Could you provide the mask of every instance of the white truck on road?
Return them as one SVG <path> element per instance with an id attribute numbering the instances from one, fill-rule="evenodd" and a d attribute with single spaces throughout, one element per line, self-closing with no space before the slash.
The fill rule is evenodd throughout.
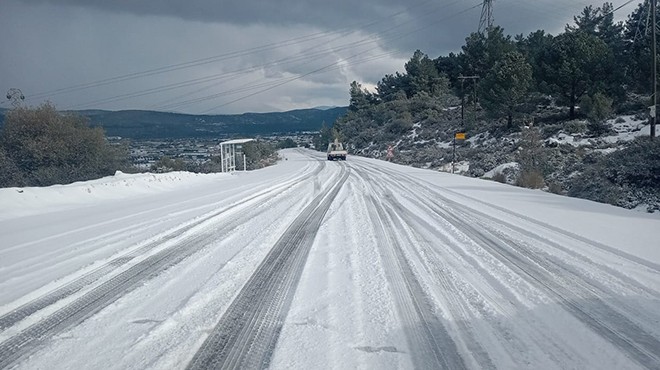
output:
<path id="1" fill-rule="evenodd" d="M 338 141 L 338 139 L 335 139 L 334 142 L 328 145 L 327 154 L 327 159 L 332 161 L 333 160 L 346 160 L 347 155 L 347 151 L 344 147 L 343 144 Z"/>

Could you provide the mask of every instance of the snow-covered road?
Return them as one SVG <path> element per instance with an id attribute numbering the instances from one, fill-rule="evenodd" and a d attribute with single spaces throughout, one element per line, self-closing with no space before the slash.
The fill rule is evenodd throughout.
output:
<path id="1" fill-rule="evenodd" d="M 0 189 L 0 368 L 39 369 L 152 369 L 228 367 L 289 369 L 332 368 L 440 368 L 619 369 L 660 368 L 660 216 L 489 182 L 356 157 L 344 162 L 326 162 L 322 153 L 294 149 L 281 152 L 283 159 L 276 166 L 247 173 L 200 175 L 186 173 L 127 175 L 51 188 Z"/>

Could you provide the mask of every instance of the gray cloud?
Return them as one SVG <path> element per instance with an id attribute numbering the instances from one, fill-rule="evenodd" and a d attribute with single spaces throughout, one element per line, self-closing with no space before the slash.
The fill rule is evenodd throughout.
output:
<path id="1" fill-rule="evenodd" d="M 308 0 L 304 1 L 296 0 L 228 0 L 221 1 L 213 0 L 148 0 L 144 1 L 124 0 L 107 1 L 103 0 L 26 0 L 27 3 L 43 3 L 72 6 L 89 7 L 117 12 L 139 15 L 154 15 L 175 17 L 187 20 L 240 25 L 261 24 L 278 25 L 301 24 L 320 27 L 332 27 L 338 24 L 345 24 L 364 21 L 389 15 L 406 7 L 402 2 L 395 0 L 365 1 L 343 0 Z"/>
<path id="2" fill-rule="evenodd" d="M 480 13 L 478 2 L 425 0 L 403 2 L 398 0 L 274 1 L 153 0 L 149 1 L 29 0 L 3 0 L 0 4 L 0 48 L 0 90 L 19 86 L 28 98 L 38 93 L 70 87 L 143 71 L 213 57 L 193 67 L 173 69 L 165 73 L 153 74 L 59 94 L 46 95 L 29 101 L 33 105 L 50 98 L 59 108 L 139 109 L 176 107 L 179 111 L 198 113 L 217 106 L 217 113 L 292 109 L 320 105 L 345 105 L 348 101 L 348 84 L 354 79 L 372 85 L 385 74 L 403 70 L 403 65 L 415 49 L 420 49 L 433 57 L 459 50 L 468 34 L 476 30 Z M 527 33 L 540 28 L 556 34 L 587 4 L 600 4 L 596 1 L 554 1 L 496 0 L 495 5 L 496 23 L 502 25 L 508 34 Z M 635 8 L 631 4 L 620 12 L 624 16 Z M 246 51 L 230 58 L 228 53 Z M 288 80 L 292 80 L 276 88 L 271 87 Z"/>

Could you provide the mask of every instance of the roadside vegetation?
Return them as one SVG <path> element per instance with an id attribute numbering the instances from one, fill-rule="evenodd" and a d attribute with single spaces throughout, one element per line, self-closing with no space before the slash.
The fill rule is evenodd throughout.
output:
<path id="1" fill-rule="evenodd" d="M 118 170 L 130 172 L 131 168 L 128 159 L 128 150 L 125 146 L 109 144 L 101 128 L 89 126 L 86 118 L 73 114 L 62 114 L 49 104 L 45 104 L 35 109 L 17 108 L 7 112 L 0 134 L 0 187 L 45 186 L 82 181 L 112 175 Z"/>
<path id="2" fill-rule="evenodd" d="M 630 208 L 645 205 L 649 210 L 660 209 L 660 193 L 658 177 L 659 156 L 649 154 L 659 152 L 660 139 L 652 141 L 647 137 L 628 142 L 609 143 L 598 139 L 614 133 L 610 122 L 615 116 L 628 115 L 647 118 L 651 87 L 651 32 L 646 32 L 646 22 L 639 22 L 648 12 L 650 1 L 645 1 L 636 8 L 625 22 L 615 22 L 612 3 L 586 7 L 563 32 L 555 36 L 539 30 L 526 35 L 507 36 L 501 27 L 493 27 L 482 33 L 474 33 L 467 37 L 461 51 L 433 59 L 418 49 L 404 67 L 405 71 L 384 76 L 371 92 L 355 80 L 349 87 L 350 103 L 347 114 L 337 120 L 332 128 L 322 127 L 318 140 L 322 142 L 336 136 L 348 144 L 352 153 L 383 159 L 388 145 L 395 145 L 395 162 L 416 166 L 446 170 L 453 159 L 448 145 L 456 132 L 465 132 L 470 140 L 459 142 L 460 160 L 469 162 L 469 169 L 463 174 L 479 177 L 499 165 L 516 162 L 513 184 L 609 203 Z M 593 140 L 593 145 L 585 147 L 556 143 L 549 139 L 562 134 Z M 511 177 L 498 175 L 499 180 Z"/>

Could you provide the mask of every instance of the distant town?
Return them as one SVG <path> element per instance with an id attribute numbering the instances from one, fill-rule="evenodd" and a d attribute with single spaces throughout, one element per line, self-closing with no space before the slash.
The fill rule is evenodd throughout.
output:
<path id="1" fill-rule="evenodd" d="M 116 143 L 128 143 L 130 154 L 130 160 L 135 167 L 141 170 L 149 170 L 159 160 L 164 157 L 172 159 L 180 159 L 187 163 L 192 164 L 199 165 L 209 161 L 211 157 L 220 155 L 220 143 L 231 138 L 226 138 L 222 139 L 196 138 L 166 139 L 148 139 L 144 140 L 134 139 L 126 139 L 119 137 L 108 137 L 109 141 Z M 313 138 L 316 132 L 305 132 L 297 134 L 265 136 L 258 136 L 253 138 L 276 146 L 280 142 L 287 139 L 291 139 L 300 147 L 304 147 L 313 148 Z"/>

